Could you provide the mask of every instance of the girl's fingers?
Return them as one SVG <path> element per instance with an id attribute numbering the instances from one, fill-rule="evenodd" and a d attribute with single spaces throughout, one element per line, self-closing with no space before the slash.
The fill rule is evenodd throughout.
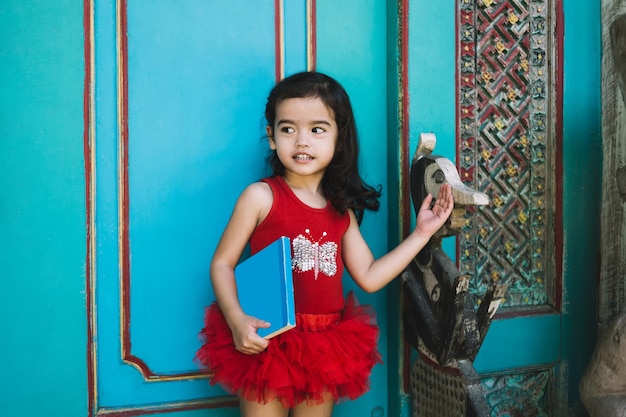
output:
<path id="1" fill-rule="evenodd" d="M 236 350 L 242 353 L 247 354 L 256 354 L 260 353 L 266 349 L 269 343 L 267 340 L 261 337 L 254 333 L 244 338 L 240 343 L 236 345 Z M 261 326 L 257 326 L 254 328 L 264 327 L 268 327 L 264 325 L 269 323 L 259 320 L 257 324 L 261 324 Z"/>

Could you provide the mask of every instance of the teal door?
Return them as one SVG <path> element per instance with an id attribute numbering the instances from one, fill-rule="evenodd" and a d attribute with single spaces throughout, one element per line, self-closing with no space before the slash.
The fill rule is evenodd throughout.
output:
<path id="1" fill-rule="evenodd" d="M 122 1 L 95 1 L 92 6 L 91 75 L 90 200 L 90 343 L 89 370 L 90 408 L 94 415 L 135 415 L 211 408 L 216 415 L 237 415 L 236 401 L 218 387 L 212 387 L 194 360 L 205 307 L 214 300 L 208 274 L 210 258 L 237 198 L 244 187 L 268 174 L 265 163 L 268 147 L 264 135 L 263 114 L 266 96 L 276 81 L 289 73 L 316 68 L 339 79 L 352 97 L 363 144 L 363 171 L 369 183 L 386 184 L 386 163 L 378 157 L 386 152 L 385 77 L 385 4 L 381 0 L 360 8 L 357 1 L 342 3 L 306 1 Z M 373 371 L 371 392 L 356 401 L 338 405 L 336 415 L 348 416 L 387 412 L 387 365 L 380 365 Z M 374 251 L 381 254 L 386 248 L 386 202 L 379 213 L 368 216 L 362 228 Z M 375 305 L 381 324 L 386 322 L 386 292 L 373 295 L 358 294 L 361 302 Z M 384 355 L 388 354 L 383 326 L 380 349 Z M 347 279 L 346 291 L 355 287 Z"/>
<path id="2" fill-rule="evenodd" d="M 492 416 L 550 416 L 581 415 L 582 409 L 578 396 L 578 383 L 595 341 L 595 280 L 597 264 L 598 214 L 600 160 L 599 149 L 588 146 L 599 141 L 598 108 L 580 112 L 577 103 L 599 102 L 598 47 L 578 39 L 575 28 L 583 14 L 591 20 L 599 18 L 599 8 L 580 4 L 581 17 L 570 12 L 569 19 L 563 19 L 563 1 L 539 0 L 529 2 L 464 0 L 455 2 L 401 1 L 398 83 L 401 94 L 398 159 L 399 178 L 404 179 L 420 133 L 433 132 L 438 137 L 435 153 L 455 161 L 462 181 L 489 196 L 491 204 L 472 211 L 456 241 L 447 242 L 446 250 L 456 261 L 460 272 L 471 277 L 470 292 L 477 308 L 491 282 L 508 284 L 508 291 L 474 363 L 481 376 Z M 407 197 L 399 199 L 405 204 L 399 214 L 405 234 L 410 223 Z M 399 195 L 408 196 L 408 183 L 400 181 Z M 409 355 L 399 366 L 405 373 L 410 365 Z M 586 79 L 575 87 L 561 80 Z M 568 23 L 567 40 L 564 35 L 564 22 Z"/>

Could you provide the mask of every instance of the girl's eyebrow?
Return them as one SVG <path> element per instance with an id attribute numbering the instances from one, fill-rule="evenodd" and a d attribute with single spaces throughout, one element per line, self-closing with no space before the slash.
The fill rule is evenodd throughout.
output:
<path id="1" fill-rule="evenodd" d="M 329 121 L 325 120 L 315 120 L 310 123 L 311 124 L 316 125 L 321 124 L 329 126 L 331 126 L 331 124 Z M 281 125 L 282 124 L 295 124 L 295 122 L 291 120 L 287 119 L 281 119 L 277 122 L 277 126 Z"/>

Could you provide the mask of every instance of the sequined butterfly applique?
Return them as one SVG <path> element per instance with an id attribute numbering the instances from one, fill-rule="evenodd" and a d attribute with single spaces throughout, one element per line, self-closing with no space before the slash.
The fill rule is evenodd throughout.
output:
<path id="1" fill-rule="evenodd" d="M 299 272 L 307 272 L 313 269 L 316 281 L 320 271 L 325 275 L 330 277 L 335 275 L 337 271 L 337 265 L 336 261 L 337 251 L 337 244 L 334 242 L 327 242 L 320 244 L 320 241 L 328 234 L 324 231 L 321 238 L 318 241 L 314 242 L 300 233 L 292 242 L 293 251 L 292 268 Z M 309 229 L 305 229 L 305 233 L 311 237 Z"/>

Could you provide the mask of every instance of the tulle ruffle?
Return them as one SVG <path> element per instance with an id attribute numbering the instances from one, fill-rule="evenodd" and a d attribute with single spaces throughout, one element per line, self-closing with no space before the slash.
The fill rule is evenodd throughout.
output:
<path id="1" fill-rule="evenodd" d="M 271 339 L 268 348 L 258 355 L 246 355 L 235 350 L 230 330 L 219 308 L 215 303 L 208 307 L 205 316 L 205 327 L 200 333 L 204 343 L 196 355 L 196 359 L 212 373 L 210 380 L 211 384 L 219 384 L 231 393 L 239 395 L 248 400 L 263 403 L 278 399 L 287 409 L 303 401 L 312 404 L 323 402 L 325 393 L 330 393 L 336 400 L 357 398 L 369 389 L 369 377 L 373 366 L 382 360 L 377 348 L 378 334 L 374 311 L 368 306 L 360 306 L 351 292 L 347 298 L 343 312 L 331 315 L 296 314 L 296 327 Z"/>

